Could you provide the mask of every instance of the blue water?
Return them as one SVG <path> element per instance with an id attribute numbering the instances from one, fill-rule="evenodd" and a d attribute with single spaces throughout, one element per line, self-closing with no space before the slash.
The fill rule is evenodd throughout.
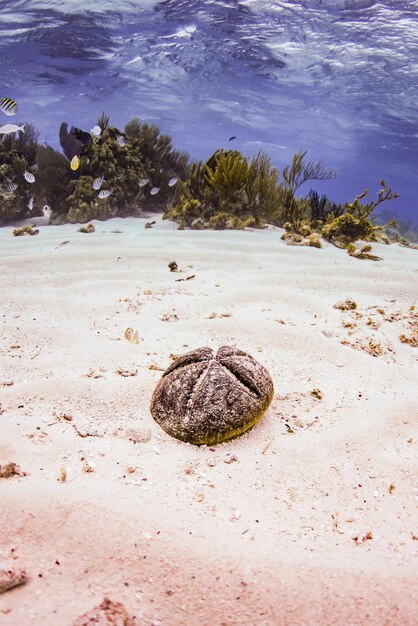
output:
<path id="1" fill-rule="evenodd" d="M 382 178 L 402 195 L 392 206 L 402 215 L 418 220 L 418 2 L 409 0 L 298 0 L 188 0 L 0 0 L 1 96 L 13 97 L 19 103 L 18 121 L 31 121 L 41 130 L 40 140 L 59 147 L 58 131 L 61 121 L 89 130 L 103 110 L 110 115 L 112 124 L 122 127 L 133 116 L 160 125 L 163 131 L 172 135 L 176 147 L 187 150 L 193 158 L 205 158 L 236 134 L 233 146 L 250 155 L 264 147 L 281 169 L 299 148 L 308 149 L 310 156 L 339 171 L 337 179 L 314 185 L 337 201 L 350 200 L 367 186 L 375 193 Z"/>

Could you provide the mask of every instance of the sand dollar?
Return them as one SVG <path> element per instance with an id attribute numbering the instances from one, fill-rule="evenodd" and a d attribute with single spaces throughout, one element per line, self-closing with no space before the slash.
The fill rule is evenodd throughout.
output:
<path id="1" fill-rule="evenodd" d="M 215 355 L 211 348 L 205 347 L 194 350 L 176 359 L 164 373 L 153 394 L 151 402 L 151 413 L 154 419 L 169 435 L 183 441 L 199 445 L 219 443 L 240 435 L 257 423 L 267 409 L 273 397 L 273 383 L 268 371 L 249 354 L 230 346 L 222 346 Z"/>

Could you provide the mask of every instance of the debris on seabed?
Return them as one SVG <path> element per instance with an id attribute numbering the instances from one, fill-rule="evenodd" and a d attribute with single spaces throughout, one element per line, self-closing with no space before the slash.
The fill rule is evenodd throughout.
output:
<path id="1" fill-rule="evenodd" d="M 91 223 L 86 226 L 80 227 L 78 230 L 78 232 L 83 233 L 91 233 L 95 232 L 95 226 Z"/>
<path id="2" fill-rule="evenodd" d="M 97 467 L 96 463 L 90 460 L 84 460 L 83 466 L 82 468 L 83 472 L 88 473 L 92 473 L 96 471 Z"/>
<path id="3" fill-rule="evenodd" d="M 70 241 L 71 240 L 66 240 L 62 242 L 55 247 L 55 249 L 57 249 L 69 243 Z"/>
<path id="4" fill-rule="evenodd" d="M 194 279 L 196 275 L 194 274 L 193 274 L 184 278 L 178 279 L 177 278 L 175 282 L 177 282 L 188 281 Z"/>
<path id="5" fill-rule="evenodd" d="M 35 235 L 39 234 L 39 229 L 34 229 L 33 225 L 27 225 L 22 227 L 13 229 L 13 236 Z"/>
<path id="6" fill-rule="evenodd" d="M 231 518 L 230 516 L 230 521 L 235 521 L 239 520 L 241 516 L 241 512 L 237 509 L 236 508 L 233 512 Z"/>
<path id="7" fill-rule="evenodd" d="M 126 369 L 118 368 L 115 373 L 123 377 L 132 377 L 137 375 L 138 371 L 137 369 L 128 370 Z"/>
<path id="8" fill-rule="evenodd" d="M 373 535 L 371 531 L 370 531 L 363 535 L 364 536 L 357 535 L 353 537 L 352 538 L 353 541 L 358 545 L 366 543 L 368 540 L 372 540 L 373 539 Z"/>
<path id="9" fill-rule="evenodd" d="M 357 304 L 354 300 L 348 299 L 344 301 L 339 302 L 334 305 L 333 304 L 333 308 L 338 309 L 342 311 L 357 309 Z"/>
<path id="10" fill-rule="evenodd" d="M 107 370 L 105 368 L 101 368 L 97 371 L 93 370 L 95 369 L 90 369 L 88 373 L 84 376 L 86 377 L 96 379 L 101 378 L 103 377 L 103 373 Z"/>
<path id="11" fill-rule="evenodd" d="M 27 475 L 26 472 L 22 471 L 19 465 L 13 462 L 10 462 L 2 466 L 0 463 L 0 478 L 9 478 L 13 476 L 20 476 L 22 477 Z"/>
<path id="12" fill-rule="evenodd" d="M 8 568 L 0 567 L 0 594 L 9 590 L 15 587 L 26 583 L 27 579 L 27 575 L 25 569 L 20 569 Z"/>
<path id="13" fill-rule="evenodd" d="M 139 343 L 139 340 L 138 331 L 134 331 L 131 327 L 127 327 L 129 328 L 126 328 L 124 333 L 125 337 L 129 342 L 137 344 Z"/>
<path id="14" fill-rule="evenodd" d="M 231 464 L 235 462 L 239 462 L 239 461 L 238 457 L 234 454 L 231 453 L 227 453 L 224 459 L 224 463 L 229 464 Z"/>
<path id="15" fill-rule="evenodd" d="M 174 322 L 179 320 L 179 319 L 178 315 L 174 312 L 170 312 L 172 313 L 166 313 L 159 317 L 160 320 L 166 322 Z"/>
<path id="16" fill-rule="evenodd" d="M 271 437 L 266 444 L 263 449 L 262 452 L 263 456 L 265 454 L 272 444 L 274 440 L 274 437 Z"/>
<path id="17" fill-rule="evenodd" d="M 322 400 L 324 396 L 320 389 L 316 388 L 315 388 L 310 391 L 310 394 L 319 400 Z"/>
<path id="18" fill-rule="evenodd" d="M 129 440 L 135 443 L 146 443 L 150 441 L 152 437 L 152 432 L 150 427 L 144 426 L 145 427 L 129 428 L 125 429 L 125 434 Z"/>
<path id="19" fill-rule="evenodd" d="M 137 623 L 135 619 L 129 615 L 124 606 L 120 603 L 111 601 L 108 597 L 104 597 L 102 603 L 89 612 L 85 613 L 76 620 L 71 626 L 86 626 L 96 624 L 107 624 L 112 625 L 135 626 Z"/>
<path id="20" fill-rule="evenodd" d="M 228 318 L 232 316 L 232 314 L 230 313 L 221 313 L 211 312 L 213 313 L 209 314 L 208 319 L 223 318 Z"/>

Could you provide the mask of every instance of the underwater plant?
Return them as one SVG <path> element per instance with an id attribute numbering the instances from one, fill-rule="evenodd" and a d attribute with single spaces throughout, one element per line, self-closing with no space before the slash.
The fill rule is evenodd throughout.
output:
<path id="1" fill-rule="evenodd" d="M 34 184 L 34 192 L 38 205 L 48 204 L 52 209 L 54 216 L 66 215 L 68 208 L 67 204 L 68 186 L 72 178 L 72 173 L 68 165 L 68 161 L 65 156 L 48 145 L 39 145 L 36 156 L 37 170 L 36 180 Z"/>
<path id="2" fill-rule="evenodd" d="M 367 189 L 357 196 L 352 203 L 347 203 L 344 208 L 344 213 L 323 226 L 322 231 L 322 235 L 331 242 L 340 247 L 346 247 L 350 244 L 360 239 L 367 241 L 374 241 L 378 240 L 384 229 L 390 226 L 396 226 L 396 221 L 392 220 L 386 224 L 382 225 L 375 224 L 373 221 L 376 215 L 372 215 L 381 203 L 399 197 L 398 193 L 394 192 L 388 187 L 384 181 L 380 181 L 381 188 L 378 192 L 377 200 L 365 204 L 360 201 L 369 194 Z"/>
<path id="3" fill-rule="evenodd" d="M 333 202 L 324 194 L 320 196 L 316 190 L 311 189 L 308 194 L 307 198 L 308 202 L 309 215 L 311 223 L 316 226 L 327 221 L 330 217 L 335 218 L 344 213 L 344 205 Z"/>
<path id="4" fill-rule="evenodd" d="M 309 180 L 327 180 L 334 179 L 338 173 L 334 170 L 326 167 L 322 161 L 305 161 L 307 150 L 298 152 L 293 156 L 292 163 L 284 168 L 283 173 L 283 178 L 280 183 L 280 187 L 283 193 L 283 201 L 281 213 L 281 219 L 282 223 L 287 222 L 291 223 L 294 231 L 298 232 L 304 220 L 308 219 L 308 210 L 309 204 L 307 200 L 298 198 L 295 194 L 301 186 Z"/>
<path id="5" fill-rule="evenodd" d="M 251 225 L 259 227 L 272 220 L 278 213 L 281 194 L 277 186 L 278 170 L 272 166 L 267 154 L 261 151 L 249 161 L 240 151 L 216 150 L 205 163 L 198 161 L 192 165 L 188 179 L 181 184 L 177 201 L 165 214 L 163 218 L 178 221 L 181 227 L 226 229 L 227 228 L 241 229 Z"/>
<path id="6" fill-rule="evenodd" d="M 207 184 L 220 194 L 220 202 L 223 204 L 239 199 L 239 194 L 243 189 L 249 174 L 249 167 L 247 159 L 238 151 L 227 151 L 219 150 L 216 156 L 214 167 L 211 167 L 207 164 L 205 171 L 205 177 Z"/>
<path id="7" fill-rule="evenodd" d="M 151 197 L 147 192 L 144 196 L 143 201 L 144 206 L 160 209 L 166 208 L 168 202 L 176 199 L 178 192 L 176 187 L 169 186 L 170 179 L 186 180 L 189 174 L 189 155 L 185 152 L 174 149 L 172 139 L 169 135 L 163 134 L 158 126 L 141 122 L 138 118 L 134 118 L 125 125 L 124 136 L 128 153 L 134 158 L 141 162 L 144 177 L 149 179 L 147 190 L 152 187 L 159 188 L 159 193 Z"/>
<path id="8" fill-rule="evenodd" d="M 132 148 L 127 141 L 123 142 L 118 140 L 121 135 L 119 128 L 110 126 L 108 116 L 102 114 L 97 123 L 103 129 L 99 136 L 93 137 L 92 142 L 82 145 L 80 153 L 80 165 L 77 171 L 71 173 L 72 178 L 68 186 L 67 212 L 67 220 L 73 223 L 80 222 L 87 222 L 93 219 L 105 219 L 117 216 L 138 215 L 140 211 L 140 206 L 144 198 L 144 193 L 138 185 L 138 178 L 147 174 L 144 168 L 144 161 L 140 152 Z M 102 179 L 102 189 L 95 189 L 94 184 L 97 179 Z"/>
<path id="9" fill-rule="evenodd" d="M 176 200 L 183 180 L 189 176 L 189 157 L 187 153 L 173 149 L 172 138 L 161 133 L 159 127 L 142 123 L 136 118 L 127 123 L 123 132 L 112 126 L 108 115 L 103 112 L 89 133 L 74 127 L 68 132 L 66 123 L 61 124 L 60 137 L 65 156 L 48 146 L 37 146 L 36 155 L 37 171 L 34 189 L 38 204 L 45 201 L 52 209 L 52 222 L 87 222 L 95 218 L 102 219 L 117 216 L 138 215 L 144 205 L 159 209 L 166 208 L 167 204 Z M 12 172 L 6 171 L 2 174 L 5 184 L 12 181 Z M 16 205 L 16 192 L 10 192 L 10 204 Z M 25 163 L 19 170 L 28 170 L 29 165 Z M 27 209 L 22 210 L 21 217 L 26 216 Z M 0 171 L 0 185 L 3 180 Z M 139 184 L 142 179 L 146 185 Z M 2 213 L 0 204 L 0 221 Z"/>
<path id="10" fill-rule="evenodd" d="M 30 213 L 28 205 L 33 192 L 32 185 L 25 180 L 24 173 L 36 174 L 34 169 L 38 144 L 38 132 L 33 124 L 25 123 L 25 133 L 3 135 L 0 142 L 0 224 L 12 220 L 26 218 Z"/>

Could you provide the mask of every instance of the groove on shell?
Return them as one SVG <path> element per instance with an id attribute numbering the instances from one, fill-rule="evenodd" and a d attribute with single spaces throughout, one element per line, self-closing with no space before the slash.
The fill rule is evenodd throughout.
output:
<path id="1" fill-rule="evenodd" d="M 154 419 L 168 434 L 181 440 L 199 445 L 218 443 L 239 435 L 249 429 L 259 420 L 270 404 L 273 394 L 273 385 L 270 375 L 264 367 L 248 354 L 230 346 L 222 346 L 215 355 L 211 348 L 206 347 L 191 351 L 180 357 L 165 371 L 154 392 L 151 402 L 151 412 Z"/>

